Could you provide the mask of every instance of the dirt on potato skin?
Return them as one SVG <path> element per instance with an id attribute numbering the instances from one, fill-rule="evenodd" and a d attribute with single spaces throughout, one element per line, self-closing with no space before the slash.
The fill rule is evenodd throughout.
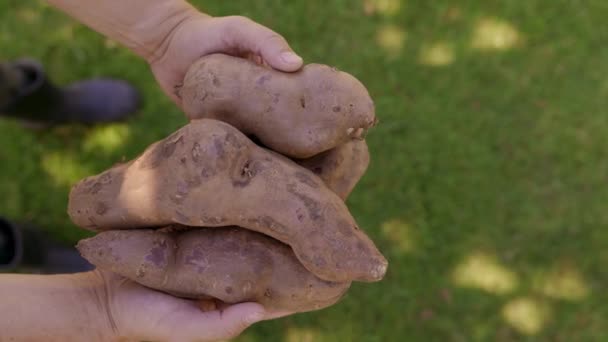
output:
<path id="1" fill-rule="evenodd" d="M 226 303 L 235 303 L 251 301 L 260 303 L 268 310 L 302 312 L 316 310 L 335 304 L 349 288 L 351 282 L 330 282 L 320 279 L 305 269 L 288 246 L 265 235 L 237 227 L 210 228 L 199 228 L 172 226 L 162 229 L 145 229 L 102 232 L 91 238 L 83 240 L 77 246 L 82 255 L 94 265 L 121 275 L 148 287 L 185 298 L 202 299 L 216 298 Z"/>
<path id="2" fill-rule="evenodd" d="M 316 64 L 305 65 L 301 70 L 291 73 L 280 72 L 245 59 L 219 54 L 212 54 L 201 58 L 189 68 L 179 92 L 186 115 L 191 119 L 210 118 L 227 122 L 246 134 L 256 135 L 267 147 L 284 155 L 295 158 L 308 158 L 338 146 L 353 138 L 362 138 L 367 130 L 376 124 L 374 104 L 366 88 L 353 76 L 326 65 Z"/>
<path id="3" fill-rule="evenodd" d="M 266 234 L 291 246 L 298 258 L 307 269 L 318 277 L 330 281 L 379 281 L 386 272 L 387 262 L 374 244 L 359 227 L 341 199 L 327 187 L 319 177 L 289 159 L 255 145 L 243 134 L 228 124 L 214 120 L 205 119 L 193 121 L 170 136 L 152 145 L 139 157 L 128 163 L 117 166 L 99 175 L 87 178 L 74 186 L 70 194 L 69 215 L 77 225 L 97 231 L 107 230 L 158 227 L 176 223 L 189 226 L 214 227 L 234 225 Z"/>

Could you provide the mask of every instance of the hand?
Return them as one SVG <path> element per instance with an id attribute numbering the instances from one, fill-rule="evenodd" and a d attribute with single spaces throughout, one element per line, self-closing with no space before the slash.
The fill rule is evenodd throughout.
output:
<path id="1" fill-rule="evenodd" d="M 169 34 L 158 47 L 156 53 L 152 54 L 148 61 L 157 80 L 163 90 L 177 105 L 181 107 L 181 101 L 175 93 L 175 88 L 180 85 L 189 66 L 201 57 L 214 53 L 221 53 L 248 58 L 285 72 L 291 72 L 299 70 L 303 63 L 302 59 L 294 53 L 284 38 L 273 31 L 245 17 L 238 16 L 220 17 L 209 17 L 194 10 L 183 20 L 179 21 Z"/>
<path id="2" fill-rule="evenodd" d="M 189 66 L 199 58 L 212 53 L 223 53 L 241 57 L 251 58 L 281 71 L 292 72 L 301 68 L 303 61 L 292 50 L 284 38 L 271 30 L 244 17 L 239 16 L 219 17 L 211 17 L 199 11 L 184 0 L 108 0 L 104 1 L 92 0 L 47 0 L 47 1 L 89 27 L 126 46 L 149 63 L 156 78 L 164 92 L 180 106 L 181 102 L 174 92 L 175 88 L 181 83 Z"/>
<path id="3" fill-rule="evenodd" d="M 228 339 L 235 337 L 248 327 L 258 321 L 281 317 L 291 313 L 283 312 L 268 312 L 258 303 L 243 303 L 232 305 L 223 304 L 218 308 L 214 308 L 212 302 L 206 302 L 182 299 L 149 289 L 118 275 L 108 272 L 98 270 L 84 274 L 94 285 L 95 301 L 103 304 L 99 306 L 102 311 L 99 317 L 107 317 L 108 334 L 103 334 L 114 340 L 126 339 L 131 340 L 176 341 L 212 341 Z M 204 311 L 202 304 L 211 304 L 211 308 Z"/>

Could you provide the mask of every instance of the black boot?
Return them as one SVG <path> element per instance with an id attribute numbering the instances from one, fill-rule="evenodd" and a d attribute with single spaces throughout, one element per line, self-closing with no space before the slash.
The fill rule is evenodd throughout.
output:
<path id="1" fill-rule="evenodd" d="M 74 83 L 62 89 L 56 87 L 48 78 L 40 64 L 32 60 L 23 59 L 12 63 L 0 63 L 0 115 L 9 116 L 25 121 L 50 124 L 73 123 L 91 124 L 118 121 L 125 119 L 140 107 L 140 96 L 136 89 L 124 81 L 108 79 L 100 79 L 88 80 Z"/>
<path id="2" fill-rule="evenodd" d="M 82 272 L 92 270 L 94 267 L 83 258 L 79 254 L 75 247 L 69 247 L 58 243 L 38 229 L 28 226 L 15 224 L 5 219 L 0 218 L 0 271 L 9 271 L 17 269 L 22 270 L 45 274 L 70 273 Z"/>

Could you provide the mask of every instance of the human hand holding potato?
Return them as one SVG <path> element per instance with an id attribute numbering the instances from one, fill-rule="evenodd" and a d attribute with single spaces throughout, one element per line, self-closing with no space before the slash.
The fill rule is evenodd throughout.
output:
<path id="1" fill-rule="evenodd" d="M 79 274 L 80 281 L 86 283 L 91 294 L 96 293 L 91 299 L 99 310 L 96 321 L 109 328 L 102 330 L 102 341 L 214 341 L 230 339 L 238 335 L 249 326 L 257 322 L 288 314 L 289 312 L 268 311 L 258 303 L 247 302 L 230 305 L 225 305 L 211 301 L 194 301 L 180 298 L 148 288 L 117 274 L 99 269 L 94 271 Z"/>
<path id="2" fill-rule="evenodd" d="M 361 138 L 374 121 L 368 120 L 374 108 L 365 89 L 352 80 L 344 84 L 340 79 L 349 77 L 328 67 L 315 66 L 289 78 L 258 65 L 263 65 L 287 73 L 299 70 L 303 63 L 280 35 L 246 18 L 238 16 L 215 18 L 205 15 L 182 0 L 144 1 L 48 0 L 54 5 L 93 29 L 126 46 L 146 60 L 163 91 L 181 108 L 183 99 L 189 100 L 188 91 L 197 91 L 190 80 L 179 90 L 187 70 L 198 58 L 218 53 L 255 60 L 257 65 L 246 64 L 255 86 L 273 90 L 267 96 L 276 107 L 268 112 L 242 110 L 259 106 L 255 98 L 262 93 L 250 93 L 249 106 L 240 107 L 240 111 L 199 111 L 196 102 L 188 102 L 189 118 L 213 118 L 228 122 L 249 135 L 254 135 L 270 148 L 294 158 L 313 157 L 297 162 L 315 172 L 294 172 L 278 181 L 274 190 L 254 198 L 258 208 L 275 206 L 270 215 L 257 215 L 251 210 L 242 218 L 233 212 L 232 220 L 253 230 L 268 232 L 294 245 L 297 252 L 268 236 L 238 228 L 203 228 L 187 231 L 169 229 L 150 231 L 150 236 L 176 241 L 209 243 L 216 238 L 223 243 L 242 240 L 257 241 L 257 248 L 241 249 L 239 265 L 260 266 L 267 283 L 256 283 L 256 299 L 262 289 L 281 287 L 281 291 L 262 292 L 259 300 L 271 309 L 275 303 L 295 304 L 294 311 L 312 310 L 334 303 L 353 279 L 378 281 L 386 270 L 386 261 L 356 225 L 343 204 L 323 188 L 325 183 L 342 198 L 346 197 L 366 167 L 356 163 L 353 168 L 343 166 L 357 159 L 344 148 L 352 137 Z M 68 314 L 34 321 L 38 329 L 30 329 L 31 324 L 24 324 L 9 331 L 3 327 L 3 336 L 31 336 L 32 332 L 48 341 L 132 339 L 147 340 L 204 341 L 231 338 L 255 321 L 282 316 L 293 311 L 266 310 L 259 304 L 245 302 L 246 286 L 227 288 L 247 276 L 258 280 L 259 274 L 247 274 L 247 267 L 235 268 L 234 280 L 228 268 L 224 275 L 228 280 L 212 278 L 190 282 L 193 271 L 174 272 L 188 262 L 180 258 L 181 247 L 173 250 L 172 258 L 185 261 L 179 267 L 155 269 L 182 278 L 182 283 L 169 284 L 167 278 L 148 286 L 189 298 L 198 297 L 201 285 L 217 282 L 232 305 L 216 302 L 202 312 L 196 302 L 176 297 L 142 286 L 147 275 L 141 273 L 143 258 L 151 254 L 152 263 L 156 260 L 154 243 L 145 246 L 146 236 L 136 241 L 144 246 L 114 256 L 127 258 L 122 263 L 129 278 L 102 269 L 119 266 L 121 260 L 104 259 L 112 256 L 107 243 L 88 250 L 99 258 L 100 270 L 67 277 L 20 279 L 7 288 L 23 288 L 13 308 L 34 308 L 44 315 L 66 306 Z M 153 177 L 144 177 L 138 182 L 138 172 L 132 171 L 125 188 L 100 175 L 94 183 L 82 183 L 91 196 L 107 187 L 116 194 L 104 197 L 118 201 L 99 202 L 97 196 L 76 198 L 85 202 L 71 207 L 91 214 L 75 219 L 88 228 L 104 229 L 106 221 L 98 219 L 112 210 L 122 213 L 115 217 L 123 228 L 131 228 L 154 221 L 187 222 L 200 219 L 207 227 L 220 225 L 223 212 L 192 211 L 182 217 L 178 212 L 152 211 L 170 201 L 178 209 L 186 188 L 195 185 L 198 178 L 183 178 L 192 170 L 197 170 L 202 179 L 210 175 L 205 168 L 176 167 L 183 159 L 162 162 L 180 140 L 159 145 L 144 169 L 164 169 Z M 259 152 L 261 162 L 251 167 L 238 155 L 210 160 L 223 165 L 224 186 L 206 189 L 207 202 L 213 204 L 213 196 L 245 182 L 259 171 L 271 174 L 276 170 L 261 170 L 254 167 L 282 165 L 284 170 L 297 170 L 295 164 L 282 161 L 282 156 Z M 205 258 L 235 257 L 231 248 L 201 249 L 195 244 L 190 248 L 195 266 L 203 268 L 204 263 L 232 265 Z M 300 202 L 295 211 L 281 216 L 281 222 L 273 221 L 286 191 L 291 197 L 286 206 L 291 207 Z M 117 251 L 134 245 L 118 235 L 115 240 Z M 146 227 L 140 231 L 130 230 L 107 233 L 136 235 L 158 227 Z M 233 203 L 229 196 L 214 204 L 227 208 Z M 98 323 L 108 325 L 99 335 L 92 327 Z M 261 263 L 247 257 L 256 253 L 264 256 Z M 352 102 L 336 104 L 353 92 Z M 113 171 L 127 175 L 127 164 Z M 296 282 L 280 278 L 293 272 Z M 318 95 L 339 93 L 338 97 L 329 96 L 320 101 Z M 318 291 L 308 291 L 302 286 L 309 284 Z M 314 220 L 327 221 L 315 229 Z M 293 128 L 298 133 L 297 140 L 289 133 Z M 238 93 L 228 101 L 240 101 Z M 289 93 L 280 99 L 275 97 L 282 92 Z M 23 305 L 26 296 L 33 305 Z M 275 268 L 267 260 L 279 261 Z M 285 183 L 293 176 L 297 183 Z M 300 302 L 290 302 L 294 294 Z M 239 121 L 229 117 L 235 114 L 240 117 Z M 298 222 L 308 216 L 305 223 Z"/>
<path id="3" fill-rule="evenodd" d="M 177 104 L 181 106 L 181 98 L 177 95 L 176 86 L 181 84 L 189 67 L 200 57 L 216 53 L 222 53 L 241 58 L 251 59 L 261 64 L 265 64 L 283 72 L 294 72 L 302 67 L 302 58 L 295 54 L 287 42 L 282 36 L 268 28 L 242 16 L 211 17 L 194 10 L 185 10 L 184 17 L 177 26 L 172 29 L 172 34 L 164 41 L 164 45 L 151 54 L 147 59 L 153 73 L 164 92 Z"/>
<path id="4" fill-rule="evenodd" d="M 327 119 L 322 122 L 343 132 L 328 139 L 326 135 L 316 141 L 314 133 L 319 126 L 303 119 L 295 126 L 298 132 L 307 131 L 314 132 L 309 138 L 294 141 L 287 135 L 275 142 L 276 146 L 290 143 L 294 152 L 303 147 L 312 158 L 291 160 L 253 142 L 237 129 L 240 120 L 248 120 L 248 133 L 259 138 L 272 126 L 263 116 L 234 104 L 242 100 L 239 96 L 224 97 L 230 117 L 221 116 L 235 126 L 212 119 L 194 120 L 168 137 L 152 145 L 136 159 L 79 182 L 71 191 L 69 213 L 76 224 L 102 233 L 80 243 L 78 247 L 85 257 L 100 268 L 114 272 L 138 283 L 180 297 L 207 300 L 211 298 L 227 303 L 258 302 L 275 315 L 321 309 L 338 301 L 353 281 L 379 281 L 386 271 L 387 262 L 369 238 L 360 229 L 344 204 L 344 200 L 366 169 L 369 159 L 367 148 L 361 136 L 344 127 L 358 127 L 362 116 L 366 131 L 376 121 L 367 91 L 358 102 L 364 104 L 344 113 L 337 111 L 318 111 L 328 105 L 349 107 L 352 97 L 341 89 L 342 95 L 324 94 L 325 105 L 309 103 L 320 118 L 338 114 L 338 120 Z M 196 76 L 184 84 L 183 103 L 192 103 L 192 98 L 214 86 L 201 81 L 200 92 L 194 91 Z M 192 116 L 209 117 L 218 108 L 203 106 Z M 297 122 L 306 112 L 286 112 L 283 119 Z M 298 94 L 286 92 L 286 99 L 298 99 Z M 262 78 L 267 70 L 258 70 Z"/>

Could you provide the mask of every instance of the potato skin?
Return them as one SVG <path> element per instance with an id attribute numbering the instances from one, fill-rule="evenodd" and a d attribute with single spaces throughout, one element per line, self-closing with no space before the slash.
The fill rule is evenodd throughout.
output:
<path id="1" fill-rule="evenodd" d="M 372 242 L 358 226 L 341 199 L 324 185 L 317 176 L 288 159 L 257 146 L 232 126 L 215 120 L 194 120 L 167 138 L 150 146 L 141 156 L 126 164 L 119 165 L 96 176 L 90 177 L 76 184 L 71 191 L 68 212 L 73 222 L 82 227 L 98 231 L 117 229 L 146 228 L 177 224 L 202 227 L 237 226 L 263 233 L 291 246 L 298 258 L 307 269 L 321 279 L 338 282 L 353 281 L 379 281 L 386 272 L 387 262 Z"/>
<path id="2" fill-rule="evenodd" d="M 298 164 L 313 172 L 322 179 L 325 184 L 343 200 L 347 198 L 366 171 L 368 167 L 370 159 L 369 151 L 366 142 L 362 140 L 352 140 L 346 143 L 308 159 L 298 160 Z"/>
<path id="3" fill-rule="evenodd" d="M 201 58 L 189 68 L 179 93 L 181 97 L 183 110 L 190 119 L 210 118 L 224 121 L 234 126 L 247 135 L 255 135 L 265 146 L 284 155 L 295 158 L 307 158 L 335 147 L 353 138 L 361 137 L 376 122 L 374 104 L 365 87 L 354 77 L 329 66 L 318 64 L 307 64 L 299 72 L 285 73 L 260 65 L 248 60 L 221 54 L 213 54 Z"/>
<path id="4" fill-rule="evenodd" d="M 170 227 L 170 229 L 155 230 L 145 229 L 101 232 L 92 238 L 82 240 L 77 247 L 84 257 L 99 268 L 114 272 L 148 287 L 186 298 L 203 299 L 211 297 L 230 303 L 253 301 L 262 304 L 268 310 L 283 310 L 301 312 L 316 310 L 335 304 L 349 288 L 350 282 L 337 283 L 325 281 L 316 277 L 302 266 L 288 246 L 264 235 L 236 227 L 186 230 Z"/>

